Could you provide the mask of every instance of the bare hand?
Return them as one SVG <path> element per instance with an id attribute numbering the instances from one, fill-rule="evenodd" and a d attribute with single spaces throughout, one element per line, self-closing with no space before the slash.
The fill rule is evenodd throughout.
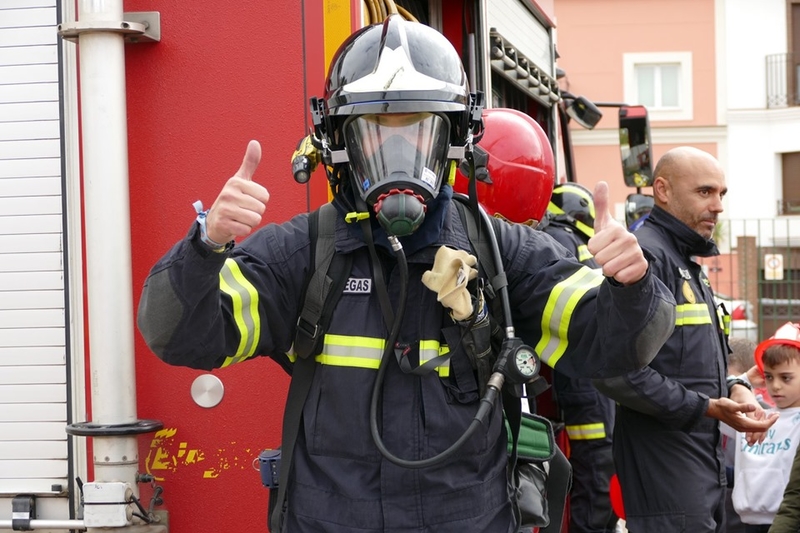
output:
<path id="1" fill-rule="evenodd" d="M 601 180 L 596 186 L 594 192 L 594 199 L 596 219 L 594 224 L 595 234 L 588 242 L 589 251 L 594 255 L 594 259 L 601 265 L 604 275 L 613 278 L 624 285 L 630 285 L 640 280 L 647 272 L 648 264 L 635 236 L 627 230 L 611 216 L 608 210 L 608 184 Z"/>
<path id="2" fill-rule="evenodd" d="M 761 421 L 768 420 L 767 413 L 762 406 L 751 389 L 742 385 L 734 385 L 730 391 L 729 398 L 733 401 L 739 404 L 749 404 L 755 408 L 751 411 L 744 414 L 748 419 Z M 762 442 L 767 434 L 766 430 L 755 429 L 745 430 L 745 438 L 749 445 Z M 775 415 L 774 419 L 777 419 L 778 413 L 770 413 Z"/>
<path id="3" fill-rule="evenodd" d="M 778 413 L 774 412 L 767 414 L 758 403 L 740 403 L 728 398 L 710 399 L 706 415 L 725 423 L 737 431 L 745 433 L 745 439 L 749 445 L 763 442 L 768 430 L 778 418 Z M 733 387 L 738 388 L 748 390 L 743 387 Z"/>
<path id="4" fill-rule="evenodd" d="M 237 237 L 247 236 L 260 224 L 270 196 L 266 188 L 251 180 L 261 159 L 261 146 L 256 140 L 250 140 L 243 160 L 239 169 L 226 183 L 209 211 L 206 221 L 206 228 L 208 237 L 218 243 L 226 243 Z"/>

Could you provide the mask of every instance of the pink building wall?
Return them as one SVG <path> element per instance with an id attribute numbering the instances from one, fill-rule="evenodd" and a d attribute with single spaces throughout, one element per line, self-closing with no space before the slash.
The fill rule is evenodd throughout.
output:
<path id="1" fill-rule="evenodd" d="M 650 0 L 643 2 L 628 0 L 556 0 L 555 7 L 557 28 L 558 66 L 568 74 L 561 81 L 561 87 L 576 95 L 582 95 L 596 102 L 624 102 L 623 57 L 624 53 L 691 52 L 693 76 L 693 119 L 685 121 L 651 121 L 654 161 L 658 159 L 664 152 L 680 144 L 658 144 L 659 133 L 671 129 L 716 125 L 717 100 L 714 0 Z M 575 146 L 575 165 L 578 181 L 591 188 L 598 180 L 605 180 L 610 184 L 611 202 L 622 203 L 627 195 L 635 190 L 623 184 L 619 147 L 616 141 L 617 109 L 602 107 L 603 117 L 591 135 L 613 134 L 609 143 Z M 718 156 L 717 143 L 691 144 Z M 580 126 L 573 124 L 572 129 L 581 130 Z"/>

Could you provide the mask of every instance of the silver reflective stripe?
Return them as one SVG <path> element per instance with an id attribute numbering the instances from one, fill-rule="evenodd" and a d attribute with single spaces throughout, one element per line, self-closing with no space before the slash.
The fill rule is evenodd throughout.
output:
<path id="1" fill-rule="evenodd" d="M 684 304 L 676 306 L 676 326 L 697 325 L 712 324 L 711 316 L 707 304 L 703 303 L 698 304 Z"/>
<path id="2" fill-rule="evenodd" d="M 326 334 L 324 340 L 322 351 L 315 359 L 318 363 L 333 366 L 378 369 L 380 362 L 385 350 L 386 341 L 382 338 Z M 441 345 L 438 341 L 426 340 L 428 341 L 420 341 L 420 365 L 440 357 L 446 364 L 450 349 L 445 345 Z M 435 367 L 441 377 L 447 377 L 449 373 L 449 365 L 442 365 Z M 289 356 L 293 362 L 297 357 L 292 352 Z"/>
<path id="3" fill-rule="evenodd" d="M 535 349 L 543 362 L 549 366 L 554 367 L 565 352 L 568 345 L 568 334 L 572 313 L 579 302 L 587 292 L 601 284 L 605 278 L 596 271 L 584 266 L 568 278 L 558 283 L 552 290 L 542 316 L 542 336 Z"/>
<path id="4" fill-rule="evenodd" d="M 594 257 L 589 250 L 587 245 L 582 244 L 577 247 L 578 260 L 581 262 L 584 262 Z"/>
<path id="5" fill-rule="evenodd" d="M 322 351 L 316 358 L 318 363 L 334 366 L 343 366 L 378 369 L 385 347 L 385 339 L 379 338 L 326 334 Z"/>
<path id="6" fill-rule="evenodd" d="M 606 437 L 605 427 L 603 423 L 590 423 L 592 424 L 572 425 L 568 425 L 565 427 L 568 435 L 571 440 L 586 440 L 601 439 Z"/>
<path id="7" fill-rule="evenodd" d="M 222 365 L 223 367 L 240 362 L 253 356 L 257 347 L 260 336 L 261 323 L 258 308 L 258 293 L 255 287 L 244 276 L 235 260 L 228 258 L 219 274 L 220 284 L 220 290 L 229 296 L 232 301 L 232 310 L 235 323 L 240 335 L 240 341 L 235 354 L 226 358 Z"/>
<path id="8" fill-rule="evenodd" d="M 421 366 L 431 361 L 436 361 L 438 364 L 434 369 L 440 377 L 444 378 L 449 376 L 450 365 L 449 365 L 450 351 L 448 345 L 441 345 L 438 341 L 430 340 L 420 341 L 420 350 L 419 357 Z"/>

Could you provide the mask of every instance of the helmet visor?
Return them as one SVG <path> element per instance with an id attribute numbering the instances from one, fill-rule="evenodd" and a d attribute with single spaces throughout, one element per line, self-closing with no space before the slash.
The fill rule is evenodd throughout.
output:
<path id="1" fill-rule="evenodd" d="M 445 116 L 429 113 L 361 114 L 350 119 L 344 124 L 345 144 L 355 182 L 361 196 L 368 204 L 373 205 L 379 196 L 393 189 L 411 189 L 426 201 L 436 197 L 443 179 L 449 145 L 450 124 Z"/>

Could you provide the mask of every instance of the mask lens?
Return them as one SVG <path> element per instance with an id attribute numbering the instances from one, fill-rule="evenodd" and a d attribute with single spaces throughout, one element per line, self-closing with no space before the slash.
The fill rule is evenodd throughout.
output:
<path id="1" fill-rule="evenodd" d="M 450 125 L 445 116 L 428 113 L 396 113 L 363 115 L 354 117 L 344 124 L 345 144 L 354 178 L 360 194 L 368 204 L 374 204 L 378 196 L 392 189 L 410 189 L 427 200 L 437 196 L 443 178 L 449 141 Z"/>

